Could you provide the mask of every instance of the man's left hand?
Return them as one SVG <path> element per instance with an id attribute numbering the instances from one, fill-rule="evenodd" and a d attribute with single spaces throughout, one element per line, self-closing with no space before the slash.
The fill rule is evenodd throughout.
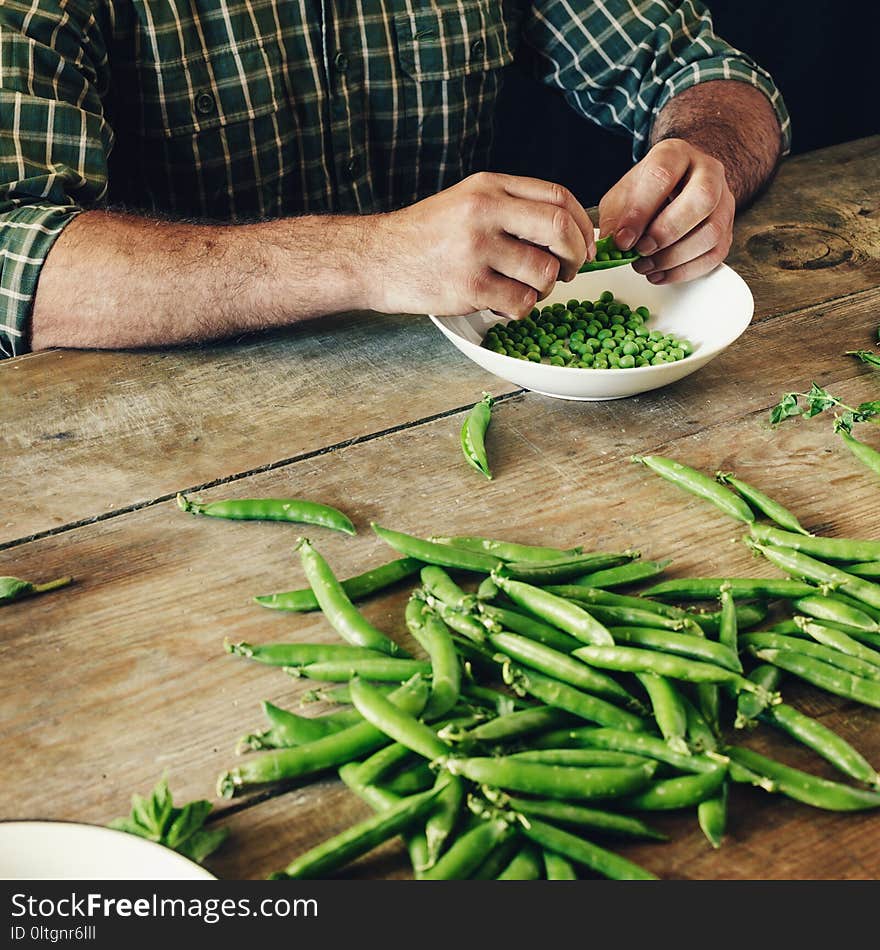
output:
<path id="1" fill-rule="evenodd" d="M 614 186 L 606 194 L 599 204 L 601 236 L 612 233 L 619 248 L 625 250 L 635 247 L 642 256 L 632 267 L 656 285 L 690 280 L 708 272 L 725 259 L 731 246 L 736 202 L 727 182 L 724 167 L 721 162 L 682 139 L 669 138 L 660 142 Z"/>

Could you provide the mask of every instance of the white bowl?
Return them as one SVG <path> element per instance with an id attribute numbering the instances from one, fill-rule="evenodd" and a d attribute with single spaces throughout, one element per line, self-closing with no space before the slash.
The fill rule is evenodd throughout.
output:
<path id="1" fill-rule="evenodd" d="M 627 265 L 606 270 L 579 274 L 569 283 L 559 283 L 539 307 L 575 298 L 595 300 L 606 289 L 633 308 L 644 305 L 651 310 L 650 328 L 672 333 L 689 341 L 693 346 L 693 354 L 679 361 L 654 366 L 602 370 L 554 366 L 521 360 L 483 348 L 480 344 L 489 327 L 504 319 L 487 310 L 456 317 L 429 317 L 443 334 L 465 355 L 493 374 L 527 389 L 552 397 L 576 400 L 602 400 L 626 397 L 671 384 L 698 370 L 733 343 L 748 327 L 754 312 L 754 301 L 748 286 L 736 272 L 726 265 L 720 265 L 708 274 L 690 282 L 655 286 Z"/>
<path id="2" fill-rule="evenodd" d="M 146 839 L 124 832 L 104 827 L 64 821 L 0 821 L 0 879 L 114 880 L 216 880 L 207 870 L 176 852 Z"/>

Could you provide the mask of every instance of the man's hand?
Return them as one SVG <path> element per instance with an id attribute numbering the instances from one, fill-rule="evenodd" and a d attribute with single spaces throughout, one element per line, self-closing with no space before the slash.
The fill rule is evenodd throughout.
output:
<path id="1" fill-rule="evenodd" d="M 655 285 L 690 280 L 708 272 L 725 259 L 731 245 L 736 201 L 727 182 L 724 167 L 720 161 L 681 139 L 667 139 L 660 142 L 605 195 L 600 203 L 600 234 L 613 234 L 618 247 L 625 251 L 634 246 L 643 257 L 632 266 Z"/>
<path id="2" fill-rule="evenodd" d="M 380 265 L 375 299 L 369 306 L 387 312 L 422 312 L 453 316 L 487 308 L 505 316 L 522 317 L 551 292 L 557 280 L 570 281 L 584 262 L 595 255 L 593 225 L 585 210 L 565 187 L 535 179 L 479 172 L 450 188 L 402 210 L 377 217 L 370 242 Z"/>

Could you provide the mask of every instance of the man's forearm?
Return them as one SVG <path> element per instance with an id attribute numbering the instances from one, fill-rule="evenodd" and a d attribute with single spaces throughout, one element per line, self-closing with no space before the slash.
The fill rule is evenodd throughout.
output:
<path id="1" fill-rule="evenodd" d="M 235 226 L 170 222 L 114 212 L 89 211 L 71 221 L 55 243 L 41 271 L 32 317 L 31 346 L 35 350 L 51 347 L 131 347 L 190 342 L 278 326 L 329 313 L 368 307 L 366 269 L 369 220 L 355 217 L 306 217 Z"/>
<path id="2" fill-rule="evenodd" d="M 748 203 L 771 178 L 781 155 L 781 131 L 775 112 L 766 97 L 757 89 L 743 82 L 730 80 L 714 80 L 690 87 L 671 99 L 657 115 L 652 129 L 651 144 L 670 138 L 683 139 L 720 161 L 724 166 L 729 186 L 739 207 Z"/>

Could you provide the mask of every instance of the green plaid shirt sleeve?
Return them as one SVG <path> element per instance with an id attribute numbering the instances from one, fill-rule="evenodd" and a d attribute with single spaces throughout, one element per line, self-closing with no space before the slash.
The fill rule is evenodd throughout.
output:
<path id="1" fill-rule="evenodd" d="M 693 84 L 716 78 L 738 79 L 760 88 L 774 105 L 788 144 L 788 120 L 780 95 L 765 72 L 715 36 L 707 10 L 694 0 L 299 0 L 0 0 L 0 355 L 16 355 L 28 349 L 28 325 L 41 269 L 58 235 L 80 211 L 110 203 L 160 214 L 230 222 L 308 213 L 368 213 L 400 207 L 434 193 L 489 165 L 495 104 L 505 69 L 516 59 L 528 60 L 541 80 L 560 89 L 577 112 L 606 127 L 631 134 L 637 159 L 647 148 L 652 118 L 670 97 Z"/>
<path id="2" fill-rule="evenodd" d="M 653 118 L 673 96 L 698 83 L 721 79 L 742 81 L 762 90 L 774 108 L 782 131 L 784 155 L 790 148 L 790 120 L 781 96 L 768 73 L 757 66 L 751 59 L 716 36 L 709 11 L 697 0 L 596 0 L 588 4 L 576 4 L 571 0 L 551 0 L 533 5 L 524 36 L 532 55 L 534 73 L 544 82 L 562 90 L 568 103 L 580 114 L 609 130 L 628 132 L 633 138 L 633 156 L 638 161 L 648 150 Z"/>
<path id="3" fill-rule="evenodd" d="M 42 264 L 59 234 L 82 207 L 100 201 L 107 189 L 106 157 L 112 137 L 104 118 L 98 86 L 103 81 L 102 61 L 107 62 L 87 2 L 40 5 L 10 0 L 0 3 L 0 355 L 14 355 L 27 349 L 26 328 Z"/>

